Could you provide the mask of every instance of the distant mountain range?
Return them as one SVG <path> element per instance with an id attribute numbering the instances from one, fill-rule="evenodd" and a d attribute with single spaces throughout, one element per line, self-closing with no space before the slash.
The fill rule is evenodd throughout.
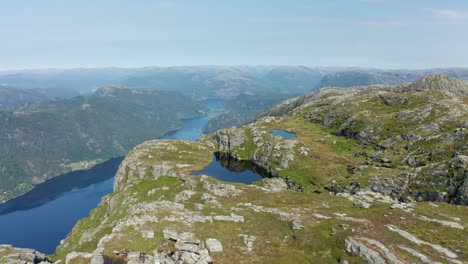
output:
<path id="1" fill-rule="evenodd" d="M 414 81 L 421 76 L 435 73 L 447 75 L 459 79 L 468 79 L 468 68 L 448 68 L 420 70 L 386 70 L 343 67 L 339 68 L 325 67 L 283 66 L 179 66 L 175 67 L 116 68 L 62 69 L 38 70 L 8 71 L 0 72 L 0 84 L 17 87 L 25 89 L 52 88 L 59 90 L 73 90 L 83 93 L 90 93 L 105 85 L 122 86 L 141 89 L 178 91 L 197 100 L 202 99 L 220 98 L 231 99 L 243 93 L 260 93 L 303 94 L 322 87 L 346 87 L 378 84 L 391 85 Z"/>
<path id="2" fill-rule="evenodd" d="M 411 70 L 394 70 L 390 71 L 372 70 L 361 70 L 343 71 L 331 73 L 324 76 L 316 88 L 331 87 L 344 87 L 377 85 L 394 85 L 409 82 L 413 82 L 424 75 L 435 74 L 442 74 L 459 79 L 468 79 L 468 69 L 464 68 L 448 68 L 446 69 Z"/>
<path id="3" fill-rule="evenodd" d="M 0 157 L 0 200 L 9 198 L 30 189 L 33 185 L 68 170 L 86 167 L 109 158 L 125 154 L 136 145 L 146 140 L 158 137 L 171 130 L 181 127 L 179 119 L 199 115 L 201 109 L 192 100 L 219 98 L 225 99 L 225 113 L 210 121 L 204 129 L 207 132 L 252 121 L 261 112 L 279 102 L 325 86 L 344 87 L 375 85 L 393 85 L 413 81 L 423 75 L 440 73 L 460 79 L 468 79 L 468 69 L 458 68 L 419 70 L 389 70 L 346 68 L 312 68 L 301 66 L 195 66 L 191 67 L 156 67 L 125 69 L 119 68 L 52 70 L 36 70 L 0 72 L 0 138 L 0 151 L 5 154 Z M 131 88 L 114 88 L 122 84 Z M 71 98 L 79 93 L 88 94 Z M 115 85 L 97 89 L 107 84 Z"/>
<path id="4" fill-rule="evenodd" d="M 134 147 L 144 141 L 157 138 L 172 130 L 180 128 L 182 124 L 180 119 L 203 115 L 203 109 L 190 99 L 178 93 L 141 90 L 111 87 L 100 88 L 94 95 L 84 96 L 79 96 L 68 99 L 35 102 L 14 110 L 0 110 L 0 152 L 4 154 L 0 155 L 0 201 L 25 192 L 34 185 L 59 174 L 72 170 L 86 168 L 110 158 L 124 155 Z"/>

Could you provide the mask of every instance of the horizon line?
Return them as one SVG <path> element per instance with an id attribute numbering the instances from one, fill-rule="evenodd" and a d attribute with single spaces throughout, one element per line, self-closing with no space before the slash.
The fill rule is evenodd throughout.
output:
<path id="1" fill-rule="evenodd" d="M 339 66 L 337 65 L 331 66 L 333 65 L 326 66 L 295 64 L 178 64 L 172 65 L 157 65 L 135 66 L 92 66 L 48 67 L 33 67 L 2 69 L 0 69 L 0 73 L 24 72 L 31 71 L 58 71 L 81 70 L 94 70 L 117 69 L 125 70 L 138 69 L 149 69 L 153 68 L 157 69 L 180 68 L 224 67 L 234 68 L 237 67 L 253 67 L 251 68 L 260 67 L 303 67 L 311 69 L 340 69 L 338 68 L 346 69 L 369 70 L 398 70 L 419 71 L 439 69 L 468 69 L 468 66 L 433 66 L 425 68 L 426 67 L 401 67 L 369 66 L 343 65 Z"/>

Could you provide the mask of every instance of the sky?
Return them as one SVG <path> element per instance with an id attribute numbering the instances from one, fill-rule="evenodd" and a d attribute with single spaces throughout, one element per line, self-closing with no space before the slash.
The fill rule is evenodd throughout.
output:
<path id="1" fill-rule="evenodd" d="M 462 0 L 231 0 L 67 0 L 0 0 L 0 70 L 43 68 L 169 66 L 180 65 L 294 65 L 317 66 L 347 66 L 397 68 L 468 67 L 468 0 Z"/>

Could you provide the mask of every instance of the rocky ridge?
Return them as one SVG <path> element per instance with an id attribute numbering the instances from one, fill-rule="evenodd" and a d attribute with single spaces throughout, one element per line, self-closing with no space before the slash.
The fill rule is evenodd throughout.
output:
<path id="1" fill-rule="evenodd" d="M 10 245 L 0 245 L 0 263 L 19 264 L 48 264 L 52 263 L 46 256 L 46 255 L 31 249 L 17 248 L 13 247 Z"/>
<path id="2" fill-rule="evenodd" d="M 468 261 L 468 207 L 453 204 L 464 204 L 466 132 L 463 123 L 467 114 L 465 97 L 448 91 L 402 91 L 401 87 L 376 87 L 365 88 L 324 89 L 279 106 L 280 117 L 266 116 L 247 126 L 219 131 L 201 138 L 196 142 L 159 140 L 147 142 L 133 149 L 122 163 L 116 176 L 113 193 L 105 197 L 89 217 L 80 221 L 58 248 L 52 259 L 68 263 L 140 262 L 183 263 L 250 263 L 254 262 L 267 263 L 463 263 Z M 214 152 L 222 152 L 240 160 L 248 160 L 265 169 L 271 177 L 251 185 L 222 182 L 208 176 L 192 176 L 192 171 L 201 169 L 210 163 Z M 296 134 L 296 138 L 290 139 L 271 135 L 272 129 L 282 129 Z M 411 112 L 405 119 L 398 118 L 404 110 Z M 432 122 L 438 126 L 438 130 L 431 130 Z"/>

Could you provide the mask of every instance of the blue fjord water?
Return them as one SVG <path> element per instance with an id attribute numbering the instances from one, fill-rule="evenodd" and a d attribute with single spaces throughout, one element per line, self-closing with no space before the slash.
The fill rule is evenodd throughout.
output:
<path id="1" fill-rule="evenodd" d="M 53 253 L 60 242 L 67 235 L 78 220 L 89 215 L 90 211 L 95 208 L 103 196 L 112 192 L 114 176 L 123 157 L 119 157 L 98 165 L 88 170 L 77 171 L 68 173 L 54 178 L 37 186 L 26 194 L 0 205 L 0 244 L 10 244 L 19 247 L 33 248 L 47 254 Z M 203 126 L 212 118 L 220 113 L 222 102 L 218 100 L 210 100 L 203 103 L 211 112 L 206 116 L 184 120 L 183 128 L 168 134 L 161 138 L 167 139 L 196 140 L 202 133 Z"/>

